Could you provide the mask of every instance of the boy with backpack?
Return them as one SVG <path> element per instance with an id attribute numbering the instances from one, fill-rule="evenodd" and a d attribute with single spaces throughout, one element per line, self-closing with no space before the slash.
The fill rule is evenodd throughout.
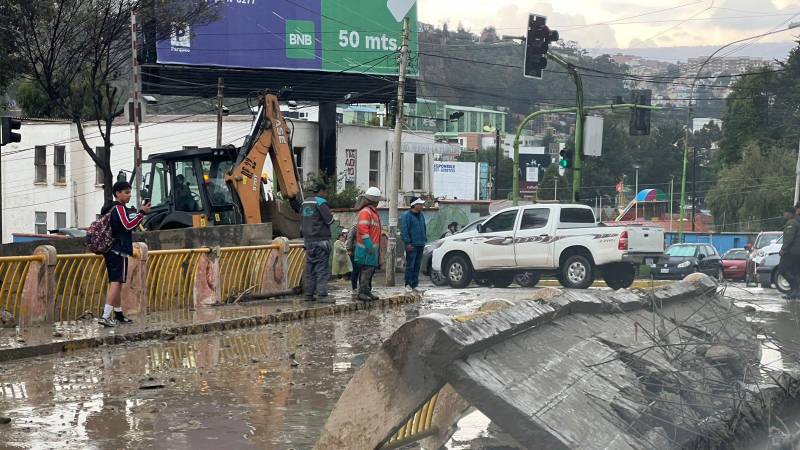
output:
<path id="1" fill-rule="evenodd" d="M 133 322 L 124 315 L 121 306 L 121 294 L 122 286 L 127 280 L 128 257 L 133 254 L 132 232 L 141 222 L 150 209 L 149 201 L 145 200 L 140 212 L 126 206 L 131 197 L 131 185 L 125 181 L 120 181 L 113 184 L 112 191 L 115 201 L 104 206 L 101 211 L 101 218 L 93 224 L 87 236 L 87 245 L 93 252 L 103 254 L 107 268 L 109 284 L 106 303 L 103 311 L 102 318 L 97 322 L 106 327 L 113 327 L 119 324 L 128 324 Z"/>

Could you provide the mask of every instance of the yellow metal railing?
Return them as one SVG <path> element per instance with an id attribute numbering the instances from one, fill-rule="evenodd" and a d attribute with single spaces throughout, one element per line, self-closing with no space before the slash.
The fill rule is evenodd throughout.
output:
<path id="1" fill-rule="evenodd" d="M 24 256 L 20 257 L 0 257 L 0 307 L 14 315 L 14 317 L 19 317 L 19 305 L 22 297 L 25 281 L 32 261 L 44 261 L 44 256 Z"/>
<path id="2" fill-rule="evenodd" d="M 438 432 L 436 428 L 432 426 L 434 412 L 438 396 L 437 392 L 399 429 L 397 433 L 393 436 L 383 445 L 382 450 L 395 449 L 422 439 Z"/>
<path id="3" fill-rule="evenodd" d="M 163 250 L 150 251 L 148 258 L 148 270 L 146 279 L 148 311 L 160 311 L 181 308 L 187 308 L 191 306 L 197 266 L 203 254 L 208 254 L 211 250 L 207 248 L 199 249 Z"/>
<path id="4" fill-rule="evenodd" d="M 106 297 L 108 282 L 106 266 L 102 256 L 91 254 L 81 254 L 79 255 L 58 255 L 55 270 L 55 278 L 56 282 L 55 293 L 54 321 L 61 321 L 76 320 L 88 311 L 97 316 L 101 313 Z"/>
<path id="5" fill-rule="evenodd" d="M 290 244 L 288 255 L 288 287 L 291 288 L 300 287 L 302 283 L 306 259 L 306 253 L 303 244 L 299 243 Z"/>
<path id="6" fill-rule="evenodd" d="M 280 248 L 278 244 L 247 247 L 229 247 L 220 249 L 220 288 L 223 301 L 231 299 L 239 295 L 259 291 L 262 286 L 264 271 L 268 270 L 267 263 L 271 252 Z"/>

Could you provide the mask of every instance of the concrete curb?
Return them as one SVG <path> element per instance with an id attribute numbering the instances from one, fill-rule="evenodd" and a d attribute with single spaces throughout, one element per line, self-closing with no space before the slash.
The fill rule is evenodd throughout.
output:
<path id="1" fill-rule="evenodd" d="M 421 301 L 421 295 L 397 295 L 371 302 L 352 302 L 307 308 L 290 311 L 284 311 L 263 315 L 256 315 L 230 319 L 222 319 L 204 323 L 182 325 L 96 337 L 81 338 L 14 348 L 0 349 L 0 362 L 4 362 L 33 357 L 119 344 L 163 338 L 172 339 L 178 336 L 186 336 L 221 331 L 249 328 L 278 323 L 289 322 L 386 307 L 415 303 Z"/>

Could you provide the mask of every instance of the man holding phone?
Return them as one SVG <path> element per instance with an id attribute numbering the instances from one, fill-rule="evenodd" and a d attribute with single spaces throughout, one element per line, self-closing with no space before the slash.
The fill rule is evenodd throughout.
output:
<path id="1" fill-rule="evenodd" d="M 119 324 L 128 324 L 133 322 L 124 315 L 121 306 L 121 296 L 122 284 L 127 282 L 128 257 L 132 255 L 133 251 L 132 232 L 139 225 L 150 210 L 150 199 L 145 199 L 140 212 L 126 206 L 131 197 L 131 185 L 125 181 L 119 181 L 113 185 L 112 192 L 115 200 L 102 208 L 101 215 L 110 214 L 111 233 L 113 238 L 113 244 L 110 250 L 103 255 L 107 268 L 109 284 L 106 303 L 104 307 L 102 318 L 98 321 L 102 326 L 113 327 Z"/>

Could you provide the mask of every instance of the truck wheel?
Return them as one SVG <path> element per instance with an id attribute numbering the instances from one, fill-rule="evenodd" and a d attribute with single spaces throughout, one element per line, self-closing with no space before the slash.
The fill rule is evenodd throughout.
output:
<path id="1" fill-rule="evenodd" d="M 594 277 L 592 266 L 588 259 L 584 255 L 577 254 L 568 257 L 561 268 L 562 280 L 563 287 L 575 289 L 586 289 L 593 283 Z"/>
<path id="2" fill-rule="evenodd" d="M 633 283 L 635 276 L 635 270 L 633 265 L 625 263 L 614 263 L 602 267 L 601 270 L 603 277 L 607 285 L 613 290 L 617 290 L 630 287 Z"/>
<path id="3" fill-rule="evenodd" d="M 499 272 L 499 273 L 492 274 L 491 279 L 493 286 L 497 288 L 506 288 L 510 286 L 514 281 L 514 273 Z"/>
<path id="4" fill-rule="evenodd" d="M 440 273 L 441 272 L 431 270 L 429 273 L 430 273 L 430 278 L 432 283 L 436 286 L 444 286 L 448 284 L 448 281 L 446 277 Z"/>
<path id="5" fill-rule="evenodd" d="M 515 282 L 522 287 L 530 288 L 536 286 L 540 280 L 540 273 L 534 271 L 519 273 L 515 278 Z"/>
<path id="6" fill-rule="evenodd" d="M 472 269 L 469 263 L 463 255 L 455 255 L 447 260 L 445 275 L 450 286 L 456 288 L 463 288 L 468 286 L 472 280 Z"/>

